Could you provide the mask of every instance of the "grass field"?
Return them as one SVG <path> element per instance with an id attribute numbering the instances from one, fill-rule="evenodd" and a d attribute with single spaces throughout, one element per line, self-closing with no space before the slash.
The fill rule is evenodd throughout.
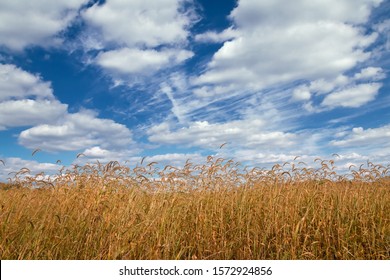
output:
<path id="1" fill-rule="evenodd" d="M 368 163 L 365 168 L 353 169 L 347 174 L 339 175 L 334 172 L 333 160 L 317 161 L 320 167 L 316 169 L 307 167 L 303 163 L 276 165 L 270 170 L 256 168 L 243 169 L 233 162 L 209 157 L 205 165 L 194 165 L 189 162 L 181 168 L 167 166 L 161 170 L 153 163 L 131 169 L 116 162 L 78 166 L 46 179 L 41 174 L 24 177 L 30 170 L 24 169 L 15 174 L 12 184 L 3 184 L 0 193 L 0 259 L 7 259 L 219 259 L 390 259 L 390 192 L 389 167 Z"/>

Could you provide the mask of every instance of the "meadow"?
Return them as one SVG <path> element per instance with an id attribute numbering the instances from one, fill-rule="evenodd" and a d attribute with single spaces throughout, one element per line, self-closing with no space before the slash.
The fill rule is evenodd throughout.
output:
<path id="1" fill-rule="evenodd" d="M 140 164 L 132 169 L 116 162 L 88 164 L 60 170 L 57 175 L 48 177 L 43 174 L 31 174 L 26 167 L 15 173 L 11 181 L 0 186 L 0 259 L 101 259 L 105 260 L 120 259 L 273 259 L 277 260 L 290 259 L 390 259 L 390 166 L 376 165 L 370 162 L 359 167 L 351 166 L 348 173 L 336 174 L 333 160 L 315 159 L 316 168 L 297 161 L 275 165 L 270 170 L 259 168 L 244 168 L 232 161 L 209 156 L 205 164 L 195 165 L 189 161 L 182 167 L 166 166 L 160 169 L 157 163 Z"/>

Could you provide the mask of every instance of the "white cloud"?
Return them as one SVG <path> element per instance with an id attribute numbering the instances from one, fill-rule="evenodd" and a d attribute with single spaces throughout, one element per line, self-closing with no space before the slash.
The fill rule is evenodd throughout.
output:
<path id="1" fill-rule="evenodd" d="M 225 42 L 222 48 L 217 51 L 208 66 L 208 70 L 195 80 L 195 84 L 220 83 L 239 83 L 244 86 L 248 85 L 257 87 L 259 89 L 279 83 L 284 83 L 302 79 L 308 79 L 313 80 L 323 78 L 332 78 L 364 61 L 369 58 L 369 54 L 363 52 L 363 48 L 374 41 L 375 36 L 368 36 L 361 34 L 359 30 L 343 23 L 316 21 L 318 22 L 295 24 L 278 29 L 273 26 L 261 26 L 250 32 L 245 29 L 241 30 L 241 36 L 229 42 Z M 334 47 L 329 48 L 330 44 Z"/>
<path id="2" fill-rule="evenodd" d="M 198 97 L 201 98 L 206 98 L 219 96 L 226 95 L 230 94 L 236 90 L 237 90 L 237 86 L 236 86 L 232 84 L 231 85 L 225 86 L 206 86 L 198 87 L 193 90 L 193 94 Z"/>
<path id="3" fill-rule="evenodd" d="M 274 164 L 278 163 L 279 164 L 283 164 L 283 163 L 292 161 L 297 155 L 284 153 L 278 153 L 275 151 L 261 151 L 254 149 L 240 149 L 242 150 L 238 150 L 235 154 L 235 158 L 239 161 L 246 162 L 250 162 L 251 165 L 258 164 L 264 165 L 269 163 Z M 300 159 L 303 160 L 302 157 L 303 156 L 303 158 L 308 158 L 310 157 L 304 155 L 300 155 L 301 157 Z"/>
<path id="4" fill-rule="evenodd" d="M 357 80 L 371 80 L 376 81 L 384 79 L 386 76 L 382 68 L 378 67 L 369 67 L 362 69 L 361 72 L 355 74 L 354 78 Z"/>
<path id="5" fill-rule="evenodd" d="M 32 160 L 27 160 L 15 157 L 10 157 L 1 159 L 4 161 L 4 167 L 1 163 L 0 172 L 0 180 L 5 182 L 8 178 L 13 179 L 15 174 L 11 172 L 17 172 L 23 168 L 28 168 L 31 175 L 35 175 L 42 172 L 49 173 L 56 173 L 60 170 L 61 166 L 51 163 L 40 163 L 36 161 Z"/>
<path id="6" fill-rule="evenodd" d="M 131 47 L 139 45 L 149 47 L 155 47 L 164 44 L 175 44 L 185 42 L 189 34 L 186 29 L 191 23 L 191 18 L 187 15 L 180 12 L 181 5 L 185 1 L 175 0 L 145 1 L 138 0 L 136 1 L 110 0 L 100 5 L 96 4 L 83 12 L 84 19 L 92 26 L 100 29 L 103 35 L 104 39 L 107 43 L 113 42 L 121 45 L 125 45 Z"/>
<path id="7" fill-rule="evenodd" d="M 366 147 L 373 147 L 379 151 L 383 150 L 384 147 L 388 147 L 387 152 L 390 152 L 390 125 L 386 125 L 376 128 L 372 128 L 364 129 L 361 127 L 355 127 L 341 139 L 337 140 L 334 140 L 330 143 L 334 146 L 341 147 L 358 147 L 363 149 Z"/>
<path id="8" fill-rule="evenodd" d="M 171 66 L 180 63 L 193 56 L 192 52 L 184 50 L 174 50 L 172 49 L 159 51 L 153 50 L 143 50 L 137 49 L 124 48 L 116 50 L 103 52 L 98 55 L 95 62 L 106 69 L 122 74 L 149 74 L 158 70 L 164 67 Z"/>
<path id="9" fill-rule="evenodd" d="M 311 96 L 310 90 L 305 86 L 301 86 L 295 89 L 294 89 L 292 98 L 295 100 L 302 101 L 310 100 Z"/>
<path id="10" fill-rule="evenodd" d="M 377 7 L 383 0 L 370 0 L 342 1 L 334 0 L 309 2 L 302 0 L 291 2 L 287 2 L 283 0 L 241 0 L 238 6 L 231 14 L 231 16 L 239 26 L 256 29 L 256 26 L 266 24 L 280 26 L 290 25 L 291 23 L 310 22 L 314 22 L 320 20 L 327 21 L 348 22 L 346 23 L 358 24 L 366 21 L 370 14 L 372 7 Z"/>
<path id="11" fill-rule="evenodd" d="M 362 106 L 370 101 L 374 100 L 381 86 L 381 83 L 372 83 L 368 84 L 361 84 L 350 87 L 339 91 L 333 92 L 325 97 L 321 105 L 330 107 L 334 107 L 339 106 L 356 108 Z"/>
<path id="12" fill-rule="evenodd" d="M 111 157 L 112 152 L 109 151 L 98 146 L 94 146 L 94 147 L 89 148 L 84 151 L 83 154 L 88 157 L 95 158 L 104 158 Z"/>
<path id="13" fill-rule="evenodd" d="M 52 122 L 63 116 L 67 113 L 67 105 L 61 103 L 55 99 L 50 83 L 42 81 L 40 77 L 27 72 L 13 65 L 5 64 L 0 64 L 0 130 L 4 130 L 8 127 L 26 126 L 35 125 L 45 122 Z"/>
<path id="14" fill-rule="evenodd" d="M 49 151 L 74 151 L 89 148 L 95 146 L 99 146 L 104 149 L 124 149 L 133 144 L 132 135 L 131 131 L 125 126 L 108 119 L 101 119 L 97 118 L 95 113 L 91 111 L 84 111 L 67 115 L 56 124 L 54 125 L 42 124 L 23 131 L 20 134 L 18 139 L 20 144 L 26 147 L 34 149 L 38 148 Z"/>
<path id="15" fill-rule="evenodd" d="M 67 112 L 67 105 L 61 103 L 55 100 L 40 100 L 22 99 L 24 100 L 6 101 L 0 103 L 0 130 L 10 127 L 37 125 L 43 123 L 51 122 L 64 116 Z"/>
<path id="16" fill-rule="evenodd" d="M 159 154 L 151 156 L 146 157 L 145 160 L 146 163 L 152 162 L 156 162 L 161 165 L 164 166 L 169 165 L 181 168 L 185 165 L 187 160 L 195 164 L 199 164 L 203 162 L 204 162 L 205 157 L 201 155 L 198 153 L 168 153 L 166 154 Z"/>
<path id="17" fill-rule="evenodd" d="M 82 156 L 76 159 L 74 163 L 81 164 L 92 163 L 96 163 L 97 160 L 101 163 L 107 163 L 111 161 L 117 161 L 122 164 L 129 162 L 133 164 L 142 159 L 136 156 L 135 155 L 141 151 L 133 146 L 130 148 L 129 146 L 125 147 L 120 147 L 115 149 L 109 148 L 102 148 L 103 144 L 102 146 L 94 146 L 86 149 L 82 152 Z"/>
<path id="18" fill-rule="evenodd" d="M 47 0 L 36 0 L 32 1 L 25 0 L 21 1 L 0 1 L 0 44 L 14 50 L 19 51 L 30 45 L 49 45 L 55 43 L 54 36 L 67 27 L 77 14 L 77 12 L 81 5 L 87 2 L 87 0 L 59 0 L 55 1 Z"/>
<path id="19" fill-rule="evenodd" d="M 290 120 L 296 118 L 297 114 L 297 110 L 291 106 L 287 108 L 289 98 L 287 93 L 279 90 L 269 91 L 264 95 L 253 90 L 244 89 L 239 85 L 230 84 L 228 85 L 210 85 L 193 88 L 190 83 L 190 79 L 183 77 L 183 75 L 174 75 L 166 78 L 157 94 L 159 99 L 163 99 L 166 95 L 170 101 L 172 114 L 168 117 L 174 117 L 182 126 L 188 126 L 196 120 L 208 121 L 210 123 L 221 123 L 221 121 L 228 121 L 234 119 L 249 119 L 258 118 L 267 120 L 267 128 L 269 131 L 273 130 L 292 129 Z M 180 85 L 175 85 L 175 77 L 179 77 Z"/>
<path id="20" fill-rule="evenodd" d="M 34 75 L 23 70 L 19 68 L 14 65 L 8 64 L 0 64 L 0 102 L 16 98 L 21 98 L 32 97 L 53 99 L 54 98 L 50 82 L 43 82 L 38 75 Z"/>
<path id="21" fill-rule="evenodd" d="M 362 69 L 353 76 L 350 77 L 342 74 L 333 79 L 319 79 L 311 81 L 309 85 L 305 84 L 297 86 L 293 91 L 292 99 L 296 101 L 309 101 L 304 104 L 305 109 L 310 112 L 318 112 L 334 108 L 335 107 L 351 107 L 356 108 L 366 104 L 370 101 L 374 100 L 382 84 L 376 82 L 385 78 L 386 76 L 382 68 L 378 67 L 368 67 Z M 319 106 L 313 106 L 313 103 L 310 97 L 315 96 L 326 95 Z M 371 81 L 371 83 L 361 83 L 364 82 L 368 82 Z"/>
<path id="22" fill-rule="evenodd" d="M 200 121 L 192 123 L 187 127 L 183 127 L 172 132 L 168 124 L 162 124 L 152 127 L 149 131 L 149 141 L 160 144 L 177 144 L 215 149 L 225 142 L 229 142 L 232 146 L 261 147 L 267 148 L 272 147 L 289 147 L 295 142 L 295 135 L 291 133 L 286 133 L 279 131 L 270 131 L 266 129 L 266 125 L 264 121 L 259 119 L 248 119 L 244 120 L 239 120 L 222 123 L 210 123 L 206 121 Z"/>
<path id="23" fill-rule="evenodd" d="M 373 27 L 375 30 L 382 35 L 383 39 L 382 46 L 381 45 L 377 51 L 378 53 L 379 51 L 379 57 L 383 57 L 383 55 L 387 54 L 390 49 L 390 19 L 387 19 Z M 387 7 L 389 6 L 387 3 Z M 384 10 L 386 11 L 386 7 Z"/>
<path id="24" fill-rule="evenodd" d="M 199 42 L 207 43 L 208 42 L 217 43 L 221 43 L 232 39 L 236 37 L 237 36 L 237 32 L 236 30 L 232 28 L 228 28 L 219 33 L 214 31 L 208 31 L 202 34 L 198 34 L 195 36 L 195 40 Z"/>
<path id="25" fill-rule="evenodd" d="M 281 164 L 284 171 L 285 170 L 291 170 L 294 163 L 294 168 L 311 168 L 314 170 L 322 168 L 320 161 L 317 160 L 319 159 L 327 161 L 333 160 L 334 164 L 334 170 L 338 175 L 347 174 L 351 174 L 350 168 L 357 170 L 361 164 L 365 165 L 369 161 L 375 164 L 383 164 L 385 167 L 388 163 L 388 156 L 390 151 L 381 154 L 379 153 L 374 153 L 370 155 L 364 155 L 354 152 L 340 152 L 336 154 L 321 155 L 311 154 L 299 154 L 298 159 L 294 153 L 282 153 L 264 152 L 256 150 L 249 150 L 241 150 L 236 153 L 236 160 L 249 164 L 249 167 L 259 167 L 268 170 L 276 164 Z M 329 161 L 328 164 L 330 166 Z M 288 163 L 290 164 L 283 164 Z"/>
<path id="26" fill-rule="evenodd" d="M 96 57 L 92 61 L 106 70 L 113 79 L 116 85 L 118 80 L 122 84 L 132 85 L 144 81 L 145 76 L 150 77 L 158 71 L 168 67 L 172 67 L 181 63 L 194 55 L 191 51 L 185 50 L 190 35 L 189 28 L 197 20 L 190 0 L 163 0 L 155 2 L 137 0 L 137 1 L 109 0 L 101 4 L 97 3 L 82 12 L 82 16 L 87 24 L 87 29 L 81 36 L 81 40 L 87 50 L 95 47 L 100 50 L 105 49 Z"/>
<path id="27" fill-rule="evenodd" d="M 340 88 L 344 87 L 352 82 L 351 78 L 341 74 L 336 77 L 337 78 L 331 79 L 323 79 L 323 78 L 315 80 L 311 82 L 309 87 L 310 91 L 317 94 L 321 94 L 328 93 L 338 88 Z"/>
<path id="28" fill-rule="evenodd" d="M 152 162 L 156 162 L 159 167 L 164 167 L 168 165 L 179 167 L 183 167 L 188 159 L 189 160 L 194 163 L 201 163 L 206 158 L 197 153 L 171 153 L 159 154 L 148 156 L 143 157 L 135 155 L 138 151 L 130 150 L 122 150 L 116 151 L 104 149 L 98 146 L 97 146 L 86 149 L 86 150 L 82 152 L 82 156 L 76 159 L 74 163 L 81 164 L 92 163 L 96 163 L 97 159 L 101 163 L 106 163 L 112 161 L 117 161 L 121 164 L 124 164 L 128 166 L 135 166 L 143 160 L 143 164 L 144 166 Z"/>

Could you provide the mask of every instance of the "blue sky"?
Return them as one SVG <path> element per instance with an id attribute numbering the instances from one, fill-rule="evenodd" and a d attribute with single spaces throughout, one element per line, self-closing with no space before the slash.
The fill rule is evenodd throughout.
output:
<path id="1" fill-rule="evenodd" d="M 309 163 L 316 158 L 330 158 L 335 152 L 340 169 L 368 161 L 387 165 L 390 154 L 390 87 L 388 70 L 390 63 L 390 2 L 382 0 L 318 0 L 314 1 L 258 0 L 223 1 L 187 0 L 132 1 L 118 0 L 97 1 L 77 0 L 58 0 L 12 1 L 0 0 L 0 159 L 6 163 L 0 167 L 0 179 L 5 180 L 10 172 L 26 167 L 35 172 L 54 172 L 64 165 L 101 161 L 139 162 L 145 155 L 149 161 L 181 166 L 188 158 L 198 163 L 208 155 L 234 159 L 247 165 L 266 166 L 293 160 L 296 156 Z M 41 150 L 32 155 L 35 149 Z M 59 158 L 62 165 L 56 163 Z"/>

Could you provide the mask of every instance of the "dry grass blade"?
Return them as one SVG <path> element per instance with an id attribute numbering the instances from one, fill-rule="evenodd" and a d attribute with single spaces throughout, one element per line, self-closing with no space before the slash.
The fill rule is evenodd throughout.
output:
<path id="1" fill-rule="evenodd" d="M 33 156 L 38 152 L 42 150 L 38 148 L 36 149 L 32 152 L 32 156 Z"/>
<path id="2" fill-rule="evenodd" d="M 228 143 L 226 142 L 222 144 L 222 146 L 221 144 L 219 148 L 221 149 L 223 147 Z"/>

